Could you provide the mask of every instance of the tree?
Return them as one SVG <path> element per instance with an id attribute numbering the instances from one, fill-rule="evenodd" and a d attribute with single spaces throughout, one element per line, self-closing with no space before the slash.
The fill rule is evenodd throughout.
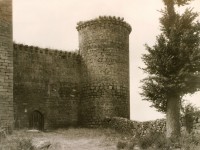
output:
<path id="1" fill-rule="evenodd" d="M 142 88 L 143 92 L 141 93 L 145 100 L 152 102 L 152 106 L 156 108 L 159 111 L 166 113 L 166 124 L 167 132 L 166 134 L 167 138 L 171 138 L 175 137 L 180 136 L 180 108 L 181 100 L 184 95 L 189 93 L 193 93 L 199 90 L 200 76 L 200 24 L 197 20 L 198 14 L 193 12 L 194 11 L 190 8 L 185 9 L 184 13 L 180 14 L 175 11 L 175 6 L 181 7 L 186 5 L 192 0 L 163 0 L 165 6 L 164 10 L 161 10 L 162 16 L 160 19 L 161 29 L 161 33 L 157 36 L 157 40 L 154 46 L 150 47 L 151 46 L 146 45 L 147 54 L 143 54 L 142 59 L 146 66 L 142 68 L 149 76 L 142 80 Z"/>

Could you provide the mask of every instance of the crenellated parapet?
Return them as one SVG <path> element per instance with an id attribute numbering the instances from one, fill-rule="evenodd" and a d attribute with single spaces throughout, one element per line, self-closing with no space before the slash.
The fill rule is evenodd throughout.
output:
<path id="1" fill-rule="evenodd" d="M 130 25 L 126 22 L 125 23 L 124 18 L 112 16 L 99 16 L 98 18 L 92 19 L 88 21 L 81 21 L 77 23 L 77 27 L 76 27 L 78 31 L 89 26 L 97 26 L 101 25 L 102 27 L 107 25 L 112 27 L 112 25 L 118 25 L 126 28 L 128 31 L 130 33 L 132 29 Z"/>
<path id="2" fill-rule="evenodd" d="M 106 117 L 120 117 L 129 118 L 130 114 L 129 93 L 129 35 L 131 31 L 131 26 L 122 19 L 124 18 L 108 17 L 100 17 L 92 20 L 80 22 L 78 24 L 77 29 L 79 33 L 79 46 L 80 54 L 82 58 L 81 63 L 82 63 L 81 82 L 81 100 L 80 123 L 85 126 L 93 126 L 101 124 L 101 121 Z"/>
<path id="3" fill-rule="evenodd" d="M 15 115 L 15 126 L 29 127 L 33 127 L 31 115 L 33 115 L 35 111 L 39 111 L 43 116 L 44 128 L 50 128 L 65 127 L 71 125 L 96 126 L 101 125 L 105 118 L 119 117 L 130 118 L 130 106 L 129 71 L 129 36 L 132 29 L 130 25 L 122 18 L 118 17 L 104 16 L 100 16 L 92 20 L 79 22 L 77 26 L 79 37 L 79 50 L 73 51 L 67 51 L 20 44 L 12 43 L 11 38 L 7 38 L 6 35 L 1 37 L 8 40 L 13 51 L 9 57 L 14 59 L 14 66 L 4 67 L 6 72 L 14 72 L 14 83 L 5 75 L 6 86 L 10 81 L 8 88 L 12 89 L 12 84 L 14 89 Z M 7 110 L 12 110 L 6 106 L 11 103 L 5 99 L 0 105 L 0 122 L 2 113 Z M 12 65 L 7 59 L 2 61 Z M 0 49 L 5 43 L 0 44 Z M 5 56 L 7 56 L 6 50 L 7 44 L 5 50 Z M 9 117 L 8 114 L 5 118 Z"/>
<path id="4" fill-rule="evenodd" d="M 66 127 L 71 125 L 75 126 L 77 124 L 78 112 L 79 97 L 80 77 L 80 55 L 75 52 L 70 52 L 46 48 L 42 48 L 34 46 L 30 46 L 21 44 L 14 44 L 14 90 L 15 114 L 16 118 L 15 121 L 15 125 L 17 128 L 26 127 L 35 128 L 33 124 L 32 116 L 36 110 L 44 117 L 42 123 L 40 123 L 41 127 L 40 129 L 53 128 L 57 128 Z"/>
<path id="5" fill-rule="evenodd" d="M 78 54 L 78 50 L 74 51 L 66 51 L 54 49 L 45 48 L 41 48 L 36 46 L 31 46 L 22 44 L 18 44 L 14 43 L 14 52 L 21 51 L 32 53 L 35 53 L 43 55 L 51 55 L 56 57 L 69 58 L 71 57 L 79 59 L 80 57 L 79 52 Z"/>

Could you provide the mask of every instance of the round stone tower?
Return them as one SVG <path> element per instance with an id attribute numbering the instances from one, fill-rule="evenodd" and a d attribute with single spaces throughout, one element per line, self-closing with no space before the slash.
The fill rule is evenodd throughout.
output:
<path id="1" fill-rule="evenodd" d="M 12 129 L 13 125 L 13 75 L 13 49 L 12 28 L 12 0 L 0 0 L 0 127 L 3 127 L 7 129 Z M 12 130 L 8 130 L 6 131 L 10 131 Z"/>
<path id="2" fill-rule="evenodd" d="M 129 118 L 130 114 L 129 93 L 129 35 L 131 31 L 131 26 L 122 19 L 124 18 L 118 18 L 108 16 L 110 17 L 100 17 L 93 20 L 78 23 L 77 28 L 79 35 L 79 44 L 80 54 L 82 57 L 82 88 L 80 106 L 80 124 L 87 126 L 99 125 L 107 117 L 122 117 Z"/>

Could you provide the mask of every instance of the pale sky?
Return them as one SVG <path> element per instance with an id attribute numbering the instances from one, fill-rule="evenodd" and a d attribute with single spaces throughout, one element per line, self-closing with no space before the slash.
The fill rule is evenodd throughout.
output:
<path id="1" fill-rule="evenodd" d="M 132 26 L 132 31 L 130 35 L 130 85 L 131 115 L 131 119 L 140 121 L 151 120 L 163 117 L 164 115 L 157 112 L 154 108 L 148 107 L 152 104 L 143 100 L 139 93 L 141 92 L 140 87 L 140 80 L 146 76 L 143 73 L 138 67 L 143 67 L 143 63 L 141 59 L 142 54 L 145 53 L 144 43 L 146 43 L 151 46 L 155 43 L 156 35 L 160 34 L 159 27 L 159 18 L 161 15 L 158 11 L 163 7 L 162 0 L 13 0 L 13 37 L 15 42 L 24 44 L 57 49 L 70 51 L 78 49 L 78 33 L 76 30 L 76 26 L 77 22 L 91 19 L 105 15 L 125 17 L 123 19 Z M 191 96 L 187 96 L 187 99 L 200 107 L 200 100 L 199 102 L 200 92 Z M 200 0 L 195 0 L 192 5 L 195 9 L 195 10 L 200 12 Z"/>

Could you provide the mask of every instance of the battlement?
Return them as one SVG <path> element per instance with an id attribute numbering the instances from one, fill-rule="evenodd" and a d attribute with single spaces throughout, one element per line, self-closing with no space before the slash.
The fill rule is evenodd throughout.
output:
<path id="1" fill-rule="evenodd" d="M 12 0 L 0 0 L 0 64 L 0 122 L 1 126 L 11 131 L 14 124 L 16 128 L 44 129 L 63 128 L 63 127 L 80 125 L 87 126 L 94 126 L 101 125 L 106 117 L 120 117 L 129 118 L 130 114 L 129 89 L 129 35 L 132 29 L 131 26 L 120 17 L 102 16 L 92 20 L 79 22 L 76 28 L 79 32 L 79 50 L 73 51 L 67 51 L 13 43 L 12 32 Z"/>
<path id="2" fill-rule="evenodd" d="M 73 57 L 78 59 L 79 57 L 80 59 L 80 56 L 78 52 L 78 50 L 74 52 L 75 51 L 66 51 L 54 49 L 45 48 L 41 48 L 36 46 L 31 46 L 22 44 L 18 44 L 14 43 L 14 52 L 15 50 L 18 51 L 24 51 L 32 53 L 36 53 L 45 55 L 49 55 L 65 58 Z"/>
<path id="3" fill-rule="evenodd" d="M 125 27 L 129 32 L 130 33 L 132 29 L 130 25 L 126 22 L 125 23 L 124 18 L 117 17 L 113 16 L 99 16 L 98 18 L 92 19 L 88 21 L 81 21 L 77 23 L 77 27 L 76 28 L 78 31 L 82 29 L 87 27 L 88 26 L 94 25 L 99 26 L 99 25 L 108 24 L 119 25 Z"/>

